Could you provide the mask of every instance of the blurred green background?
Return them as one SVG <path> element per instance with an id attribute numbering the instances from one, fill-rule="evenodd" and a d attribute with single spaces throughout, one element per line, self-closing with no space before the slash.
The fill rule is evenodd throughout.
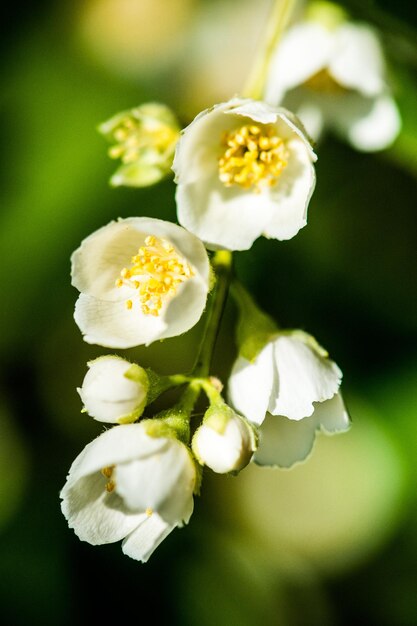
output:
<path id="1" fill-rule="evenodd" d="M 58 496 L 70 464 L 82 448 L 102 427 L 82 413 L 76 389 L 85 375 L 87 360 L 109 351 L 84 343 L 72 317 L 77 292 L 70 286 L 69 255 L 91 231 L 120 216 L 145 215 L 176 221 L 173 180 L 143 190 L 111 189 L 107 182 L 115 166 L 106 155 L 107 146 L 95 127 L 118 111 L 155 99 L 171 105 L 185 126 L 201 109 L 239 93 L 264 31 L 270 0 L 74 0 L 63 3 L 48 1 L 7 6 L 1 43 L 3 64 L 0 123 L 2 142 L 0 237 L 2 298 L 0 348 L 2 363 L 0 402 L 0 618 L 8 626 L 90 624 L 103 612 L 139 622 L 149 614 L 156 625 L 276 626 L 346 626 L 352 622 L 383 626 L 417 625 L 417 298 L 416 294 L 417 238 L 417 60 L 415 7 L 408 1 L 345 3 L 354 17 L 368 20 L 381 30 L 394 90 L 404 122 L 401 135 L 390 149 L 377 154 L 360 154 L 328 135 L 318 148 L 317 188 L 309 207 L 309 225 L 289 242 L 258 240 L 250 252 L 236 254 L 237 272 L 265 308 L 284 326 L 303 328 L 316 336 L 344 371 L 344 394 L 354 421 L 350 433 L 339 437 L 318 437 L 311 459 L 288 472 L 250 467 L 235 478 L 207 473 L 188 528 L 172 533 L 144 566 L 123 556 L 119 545 L 93 547 L 78 540 L 61 515 Z M 190 368 L 201 332 L 200 323 L 186 336 L 124 354 L 167 374 Z M 226 378 L 236 352 L 232 339 L 236 310 L 228 303 L 212 373 Z"/>

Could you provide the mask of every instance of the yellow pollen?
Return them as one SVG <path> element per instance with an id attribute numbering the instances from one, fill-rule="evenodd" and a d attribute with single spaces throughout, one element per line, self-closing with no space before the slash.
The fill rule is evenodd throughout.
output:
<path id="1" fill-rule="evenodd" d="M 115 489 L 115 485 L 114 481 L 111 480 L 106 483 L 105 488 L 108 493 L 110 493 Z"/>
<path id="2" fill-rule="evenodd" d="M 110 466 L 104 467 L 101 471 L 102 475 L 107 478 L 111 478 L 115 466 L 113 465 L 114 466 Z"/>
<path id="3" fill-rule="evenodd" d="M 151 517 L 153 513 L 153 509 L 149 507 L 148 507 L 145 512 L 148 517 Z"/>
<path id="4" fill-rule="evenodd" d="M 349 91 L 335 80 L 329 72 L 327 68 L 325 68 L 312 75 L 308 80 L 304 82 L 304 87 L 315 92 L 323 93 L 329 95 L 339 95 L 345 93 Z"/>
<path id="5" fill-rule="evenodd" d="M 147 315 L 158 316 L 165 302 L 175 295 L 179 286 L 194 275 L 194 271 L 186 259 L 180 256 L 173 246 L 167 240 L 151 235 L 145 238 L 145 243 L 131 259 L 132 267 L 121 269 L 120 276 L 115 282 L 116 287 L 126 286 L 134 290 L 138 298 L 142 312 Z M 129 310 L 133 308 L 133 299 L 127 299 L 126 306 Z"/>
<path id="6" fill-rule="evenodd" d="M 253 188 L 257 193 L 262 185 L 272 186 L 276 184 L 282 172 L 288 163 L 289 153 L 284 140 L 276 134 L 276 128 L 272 125 L 245 125 L 232 131 L 226 131 L 222 138 L 221 145 L 225 150 L 219 161 L 219 179 L 227 187 L 238 185 L 246 189 Z"/>
<path id="7" fill-rule="evenodd" d="M 115 483 L 111 478 L 113 474 L 113 471 L 115 466 L 113 465 L 102 468 L 101 473 L 108 480 L 105 485 L 105 490 L 109 493 L 111 493 L 115 488 Z"/>

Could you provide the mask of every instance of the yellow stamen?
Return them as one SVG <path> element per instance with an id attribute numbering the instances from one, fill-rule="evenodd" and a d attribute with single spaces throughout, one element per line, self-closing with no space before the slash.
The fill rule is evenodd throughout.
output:
<path id="1" fill-rule="evenodd" d="M 149 507 L 148 507 L 145 512 L 148 517 L 152 516 L 153 512 L 153 509 Z"/>
<path id="2" fill-rule="evenodd" d="M 110 157 L 114 159 L 120 158 L 122 162 L 126 164 L 134 162 L 140 159 L 142 152 L 147 149 L 151 149 L 163 157 L 175 144 L 178 138 L 178 130 L 167 125 L 162 122 L 145 122 L 141 119 L 134 118 L 129 116 L 120 121 L 119 125 L 113 129 L 112 134 L 116 144 L 110 148 L 108 152 Z"/>
<path id="3" fill-rule="evenodd" d="M 234 185 L 238 185 L 246 189 L 252 188 L 259 193 L 261 185 L 272 186 L 276 184 L 283 170 L 287 166 L 289 154 L 284 140 L 276 134 L 276 128 L 272 125 L 245 125 L 232 131 L 226 132 L 222 139 L 222 146 L 226 148 L 219 161 L 219 179 L 227 187 Z"/>
<path id="4" fill-rule="evenodd" d="M 114 465 L 110 466 L 107 466 L 103 468 L 102 467 L 101 474 L 108 480 L 105 485 L 105 490 L 109 493 L 111 493 L 115 488 L 115 483 L 111 478 L 113 474 L 114 469 Z"/>
<path id="5" fill-rule="evenodd" d="M 111 480 L 106 483 L 105 488 L 108 493 L 110 493 L 115 489 L 115 485 L 114 481 Z"/>
<path id="6" fill-rule="evenodd" d="M 178 287 L 195 274 L 187 260 L 180 256 L 173 246 L 165 240 L 150 234 L 145 240 L 144 244 L 132 258 L 132 267 L 122 269 L 119 277 L 115 283 L 117 287 L 127 286 L 134 290 L 139 300 L 142 312 L 147 315 L 158 316 L 165 302 L 176 294 Z M 133 300 L 127 299 L 126 306 L 129 310 L 133 308 Z"/>

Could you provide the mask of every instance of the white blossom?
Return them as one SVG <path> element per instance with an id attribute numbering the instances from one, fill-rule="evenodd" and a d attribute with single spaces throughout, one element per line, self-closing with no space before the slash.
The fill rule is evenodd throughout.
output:
<path id="1" fill-rule="evenodd" d="M 184 333 L 197 323 L 205 307 L 209 281 L 209 263 L 207 253 L 201 241 L 183 228 L 175 224 L 161 220 L 144 217 L 133 217 L 111 222 L 86 238 L 72 256 L 72 283 L 81 293 L 76 304 L 74 318 L 83 333 L 86 342 L 114 348 L 127 348 L 152 342 Z"/>
<path id="2" fill-rule="evenodd" d="M 342 376 L 340 369 L 328 356 L 327 352 L 318 344 L 313 337 L 301 331 L 280 332 L 269 341 L 252 362 L 239 355 L 234 365 L 229 382 L 229 396 L 232 406 L 252 422 L 260 426 L 260 443 L 255 455 L 255 461 L 261 464 L 288 466 L 306 457 L 312 448 L 315 431 L 321 429 L 328 431 L 343 431 L 349 427 L 349 419 L 339 392 Z"/>
<path id="3" fill-rule="evenodd" d="M 148 432 L 148 423 L 156 420 L 148 420 L 140 423 L 116 426 L 106 431 L 86 446 L 71 466 L 66 483 L 61 492 L 63 514 L 80 539 L 94 545 L 112 543 L 123 539 L 122 549 L 124 553 L 133 558 L 145 562 L 160 543 L 172 530 L 188 522 L 193 510 L 193 494 L 196 482 L 196 472 L 195 463 L 188 448 L 174 437 L 166 436 L 151 436 Z"/>
<path id="4" fill-rule="evenodd" d="M 383 149 L 390 145 L 399 133 L 401 122 L 399 113 L 386 79 L 385 61 L 379 39 L 375 31 L 368 25 L 348 21 L 344 19 L 326 20 L 321 12 L 320 19 L 312 19 L 297 23 L 289 29 L 278 44 L 272 59 L 264 97 L 267 102 L 289 107 L 297 113 L 309 133 L 315 140 L 319 139 L 324 128 L 328 127 L 344 138 L 355 148 L 362 151 L 375 151 Z"/>
<path id="5" fill-rule="evenodd" d="M 269 106 L 265 103 L 248 99 L 235 98 L 201 112 L 188 127 L 183 130 L 176 148 L 173 168 L 176 175 L 177 188 L 176 195 L 179 222 L 205 242 L 207 247 L 240 250 L 248 249 L 259 236 L 283 240 L 292 238 L 306 224 L 308 204 L 315 185 L 315 173 L 313 163 L 316 158 L 302 125 L 288 110 Z"/>
<path id="6" fill-rule="evenodd" d="M 226 405 L 218 407 L 214 406 L 209 408 L 205 415 L 203 422 L 193 435 L 192 446 L 193 452 L 200 464 L 208 466 L 217 473 L 224 473 L 237 472 L 244 468 L 250 461 L 256 448 L 256 437 L 253 427 L 241 416 L 237 414 Z"/>
<path id="7" fill-rule="evenodd" d="M 137 365 L 117 356 L 107 355 L 98 358 L 88 363 L 88 371 L 83 381 L 82 387 L 77 389 L 87 413 L 97 421 L 112 423 L 124 423 L 135 421 L 142 413 L 145 407 L 149 385 L 148 377 L 144 369 Z"/>

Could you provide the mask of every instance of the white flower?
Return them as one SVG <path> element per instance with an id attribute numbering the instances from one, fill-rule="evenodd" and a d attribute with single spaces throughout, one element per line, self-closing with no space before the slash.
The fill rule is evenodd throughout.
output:
<path id="1" fill-rule="evenodd" d="M 124 553 L 133 558 L 145 562 L 160 543 L 175 527 L 179 527 L 188 522 L 193 510 L 193 494 L 196 482 L 196 468 L 189 449 L 174 437 L 151 437 L 147 431 L 147 420 L 138 424 L 116 426 L 105 432 L 87 445 L 71 466 L 66 483 L 61 492 L 61 507 L 69 525 L 81 540 L 97 545 L 116 542 L 123 539 L 122 549 Z"/>
<path id="2" fill-rule="evenodd" d="M 326 125 L 349 142 L 356 149 L 364 151 L 374 151 L 383 149 L 392 143 L 400 130 L 401 122 L 399 113 L 385 80 L 385 64 L 380 42 L 375 32 L 368 25 L 349 22 L 340 18 L 326 23 L 324 19 L 301 22 L 291 27 L 279 43 L 271 62 L 265 93 L 265 101 L 290 107 L 301 119 L 310 135 L 317 140 Z M 333 9 L 326 7 L 327 12 Z"/>
<path id="3" fill-rule="evenodd" d="M 85 408 L 89 415 L 98 421 L 112 423 L 125 423 L 135 421 L 142 413 L 146 405 L 149 382 L 148 377 L 144 369 L 117 356 L 107 355 L 98 358 L 88 363 L 88 371 L 83 381 L 82 387 L 77 389 Z"/>
<path id="4" fill-rule="evenodd" d="M 81 293 L 76 304 L 74 318 L 83 333 L 86 342 L 114 348 L 127 348 L 182 334 L 196 324 L 204 310 L 208 291 L 209 275 L 209 263 L 207 253 L 201 241 L 178 225 L 161 220 L 143 217 L 134 217 L 111 222 L 86 238 L 72 256 L 72 283 Z"/>
<path id="5" fill-rule="evenodd" d="M 306 223 L 307 207 L 315 185 L 315 174 L 313 163 L 316 159 L 303 128 L 295 117 L 285 109 L 272 107 L 264 103 L 247 99 L 235 98 L 200 113 L 184 131 L 177 145 L 173 168 L 176 175 L 177 189 L 176 196 L 179 222 L 205 242 L 207 247 L 234 250 L 247 250 L 259 236 L 283 240 L 292 238 Z"/>
<path id="6" fill-rule="evenodd" d="M 116 159 L 121 158 L 122 164 L 111 178 L 110 183 L 114 186 L 142 187 L 154 184 L 166 176 L 171 170 L 175 147 L 180 130 L 177 120 L 171 110 L 164 105 L 157 103 L 147 103 L 130 110 L 119 113 L 99 126 L 98 130 L 110 141 L 115 144 L 109 149 L 109 157 Z"/>
<path id="7" fill-rule="evenodd" d="M 210 407 L 206 413 L 202 424 L 195 432 L 192 442 L 192 449 L 199 463 L 207 466 L 217 473 L 224 473 L 237 472 L 244 468 L 250 461 L 256 448 L 256 437 L 253 427 L 242 417 L 237 414 L 227 405 Z"/>
<path id="8" fill-rule="evenodd" d="M 267 464 L 287 466 L 305 458 L 312 448 L 315 431 L 320 428 L 329 431 L 343 431 L 349 427 L 349 419 L 339 392 L 342 374 L 337 365 L 329 359 L 327 354 L 310 335 L 301 331 L 278 333 L 274 339 L 270 340 L 252 362 L 240 356 L 234 364 L 229 382 L 229 396 L 231 404 L 250 421 L 260 426 L 260 444 L 255 456 L 255 461 L 261 464 Z"/>

